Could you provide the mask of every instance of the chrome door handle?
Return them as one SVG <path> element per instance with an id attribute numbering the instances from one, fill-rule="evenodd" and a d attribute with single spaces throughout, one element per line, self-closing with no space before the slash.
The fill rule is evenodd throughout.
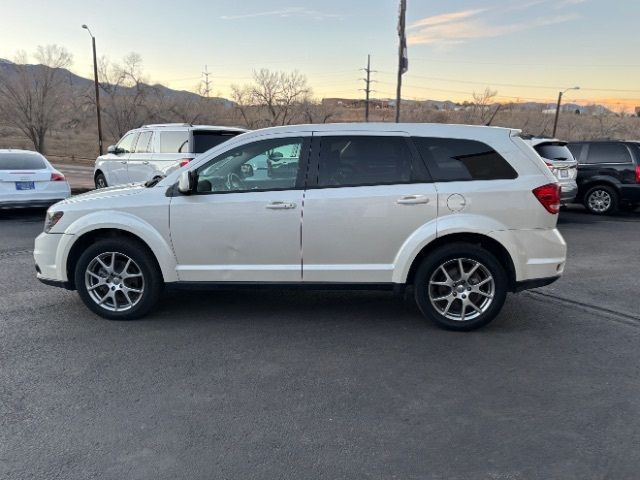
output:
<path id="1" fill-rule="evenodd" d="M 149 161 L 143 161 L 142 164 L 147 165 L 149 165 Z"/>
<path id="2" fill-rule="evenodd" d="M 121 164 L 127 164 L 127 161 L 120 161 Z"/>
<path id="3" fill-rule="evenodd" d="M 268 204 L 266 206 L 267 209 L 278 210 L 289 209 L 293 209 L 297 208 L 295 203 L 287 202 L 276 201 Z"/>
<path id="4" fill-rule="evenodd" d="M 429 198 L 425 195 L 408 195 L 404 196 L 397 200 L 398 204 L 406 205 L 423 204 L 429 204 Z"/>

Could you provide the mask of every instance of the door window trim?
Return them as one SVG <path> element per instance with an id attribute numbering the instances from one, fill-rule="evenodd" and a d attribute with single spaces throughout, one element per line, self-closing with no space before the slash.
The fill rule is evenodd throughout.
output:
<path id="1" fill-rule="evenodd" d="M 298 169 L 294 186 L 292 187 L 261 189 L 240 190 L 207 192 L 193 192 L 189 196 L 212 195 L 222 195 L 267 192 L 290 191 L 305 190 L 308 171 L 312 137 L 308 135 L 292 135 L 294 136 L 272 137 L 259 137 L 248 142 L 239 145 L 235 145 L 228 150 L 216 156 L 209 159 L 194 169 L 195 171 L 213 159 L 225 156 L 231 151 L 238 148 L 255 143 L 272 140 L 291 139 L 291 140 L 302 139 L 300 158 L 298 162 Z"/>
<path id="2" fill-rule="evenodd" d="M 627 143 L 611 141 L 612 142 L 587 142 L 583 143 L 584 147 L 583 148 L 582 157 L 586 160 L 588 159 L 591 148 L 592 145 L 600 143 L 603 144 L 614 144 L 618 143 L 622 145 L 626 149 L 630 159 L 630 161 L 626 162 L 600 162 L 594 163 L 582 162 L 578 161 L 578 166 L 586 166 L 609 165 L 634 165 L 634 154 Z"/>
<path id="3" fill-rule="evenodd" d="M 308 165 L 308 174 L 306 186 L 306 190 L 349 188 L 402 185 L 433 183 L 432 177 L 422 161 L 418 156 L 417 149 L 410 140 L 409 136 L 400 131 L 398 134 L 390 134 L 386 132 L 382 135 L 377 135 L 376 132 L 362 132 L 328 133 L 322 132 L 322 135 L 315 135 L 315 131 L 312 140 L 310 159 Z M 319 171 L 320 165 L 320 156 L 322 139 L 326 137 L 352 137 L 350 136 L 367 137 L 389 137 L 402 139 L 410 152 L 411 172 L 412 180 L 401 182 L 395 181 L 382 183 L 378 182 L 374 183 L 346 185 L 334 185 L 326 186 L 318 184 Z"/>

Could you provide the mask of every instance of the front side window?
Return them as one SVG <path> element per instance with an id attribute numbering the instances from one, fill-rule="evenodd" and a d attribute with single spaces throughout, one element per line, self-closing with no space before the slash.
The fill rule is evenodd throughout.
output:
<path id="1" fill-rule="evenodd" d="M 142 132 L 139 136 L 135 149 L 135 153 L 149 153 L 150 151 L 149 146 L 152 135 L 152 131 L 145 131 L 147 132 Z"/>
<path id="2" fill-rule="evenodd" d="M 124 136 L 117 145 L 117 149 L 118 153 L 130 153 L 133 151 L 134 141 L 138 134 L 134 132 L 135 133 L 130 133 Z"/>
<path id="3" fill-rule="evenodd" d="M 306 148 L 304 138 L 281 138 L 283 139 L 262 140 L 235 148 L 211 160 L 197 170 L 198 180 L 197 193 L 215 193 L 293 189 L 296 186 L 301 157 Z"/>
<path id="4" fill-rule="evenodd" d="M 493 149 L 484 143 L 474 140 L 415 137 L 413 139 L 420 154 L 427 165 L 435 182 L 452 181 L 492 180 L 517 178 L 517 173 L 505 159 Z"/>
<path id="5" fill-rule="evenodd" d="M 189 153 L 189 135 L 188 131 L 160 131 L 160 153 Z"/>
<path id="6" fill-rule="evenodd" d="M 322 136 L 321 141 L 318 172 L 318 187 L 328 187 L 399 184 L 412 182 L 412 155 L 404 137 L 388 136 Z"/>
<path id="7" fill-rule="evenodd" d="M 593 164 L 598 163 L 631 163 L 631 158 L 629 152 L 624 144 L 611 142 L 611 143 L 590 143 L 587 159 L 587 163 Z"/>

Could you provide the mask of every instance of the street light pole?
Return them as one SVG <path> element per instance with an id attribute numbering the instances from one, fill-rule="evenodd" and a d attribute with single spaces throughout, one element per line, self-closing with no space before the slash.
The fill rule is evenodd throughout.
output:
<path id="1" fill-rule="evenodd" d="M 559 117 L 560 110 L 563 94 L 571 90 L 579 90 L 580 88 L 581 87 L 577 86 L 559 92 L 556 110 L 555 115 L 552 137 L 556 138 L 556 134 Z"/>
<path id="2" fill-rule="evenodd" d="M 101 124 L 101 113 L 99 93 L 99 89 L 98 70 L 97 66 L 96 43 L 95 38 L 86 24 L 81 27 L 87 30 L 92 39 L 93 58 L 95 91 L 96 105 L 97 119 L 98 133 L 99 155 L 103 155 L 102 125 Z"/>

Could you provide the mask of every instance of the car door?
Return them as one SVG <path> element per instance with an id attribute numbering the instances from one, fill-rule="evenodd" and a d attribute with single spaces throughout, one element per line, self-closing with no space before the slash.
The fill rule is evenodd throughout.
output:
<path id="1" fill-rule="evenodd" d="M 178 263 L 178 275 L 181 281 L 208 282 L 301 282 L 301 226 L 304 176 L 309 152 L 310 134 L 292 136 L 283 135 L 268 136 L 236 147 L 205 162 L 192 171 L 197 177 L 197 191 L 190 195 L 178 195 L 172 198 L 170 209 L 171 238 Z M 289 168 L 274 175 L 266 171 L 266 164 L 275 152 L 289 155 Z M 295 168 L 291 157 L 297 157 Z"/>
<path id="2" fill-rule="evenodd" d="M 305 282 L 391 283 L 395 258 L 411 234 L 424 225 L 433 221 L 433 231 L 435 236 L 437 209 L 437 194 L 424 165 L 418 159 L 406 133 L 400 132 L 387 133 L 355 132 L 315 132 L 309 172 L 309 186 L 305 194 L 303 227 L 303 278 Z"/>
<path id="3" fill-rule="evenodd" d="M 130 132 L 124 136 L 116 146 L 116 150 L 113 156 L 114 158 L 107 163 L 106 174 L 108 186 L 121 185 L 129 183 L 128 168 L 128 160 L 135 146 L 138 135 L 138 132 Z"/>
<path id="4" fill-rule="evenodd" d="M 144 182 L 154 177 L 154 169 L 151 163 L 151 156 L 152 156 L 150 147 L 153 135 L 153 131 L 149 130 L 140 133 L 135 147 L 128 160 L 128 175 L 129 181 L 135 183 Z"/>

